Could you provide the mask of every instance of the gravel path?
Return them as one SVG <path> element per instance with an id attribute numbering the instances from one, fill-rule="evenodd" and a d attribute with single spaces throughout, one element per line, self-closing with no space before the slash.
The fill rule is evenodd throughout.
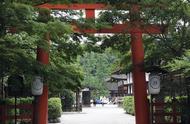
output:
<path id="1" fill-rule="evenodd" d="M 115 105 L 108 105 L 100 106 L 102 105 L 98 105 L 95 107 L 83 108 L 83 111 L 81 112 L 64 112 L 61 118 L 61 124 L 135 124 L 135 117 L 127 114 L 125 112 L 122 108 L 120 108 Z"/>

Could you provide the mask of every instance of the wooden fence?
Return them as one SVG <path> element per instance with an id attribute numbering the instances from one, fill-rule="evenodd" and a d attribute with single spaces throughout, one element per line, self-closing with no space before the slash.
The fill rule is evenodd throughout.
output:
<path id="1" fill-rule="evenodd" d="M 156 103 L 152 103 L 152 124 L 181 124 L 181 113 L 180 109 L 179 104 L 178 104 L 175 102 L 170 103 L 158 102 L 154 102 Z"/>
<path id="2" fill-rule="evenodd" d="M 28 124 L 32 124 L 33 122 L 32 123 L 33 115 L 33 105 L 31 104 L 20 104 L 18 105 L 0 105 L 0 123 L 3 124 L 7 124 L 7 122 L 16 122 L 14 121 L 19 122 L 24 122 Z M 16 115 L 15 113 L 16 110 Z"/>

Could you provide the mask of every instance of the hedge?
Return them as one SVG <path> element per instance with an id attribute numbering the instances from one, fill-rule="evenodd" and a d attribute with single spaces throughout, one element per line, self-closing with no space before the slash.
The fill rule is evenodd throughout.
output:
<path id="1" fill-rule="evenodd" d="M 127 96 L 123 98 L 123 107 L 126 112 L 127 113 L 133 115 L 134 115 L 135 111 L 134 113 L 134 97 L 132 96 Z"/>
<path id="2" fill-rule="evenodd" d="M 61 103 L 61 99 L 60 98 L 52 97 L 54 98 L 50 98 L 48 101 L 48 116 L 49 122 L 54 122 L 55 123 L 59 122 L 59 119 L 57 118 L 61 117 L 62 107 Z"/>
<path id="3" fill-rule="evenodd" d="M 17 100 L 17 104 L 32 104 L 32 103 L 34 99 L 35 98 L 29 97 L 18 97 Z M 14 105 L 15 103 L 15 98 L 7 98 L 3 99 L 0 99 L 0 105 L 8 104 L 9 105 Z"/>

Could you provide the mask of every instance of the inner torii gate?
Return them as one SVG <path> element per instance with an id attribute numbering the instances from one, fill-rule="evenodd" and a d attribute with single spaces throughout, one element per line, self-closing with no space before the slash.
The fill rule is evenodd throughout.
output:
<path id="1" fill-rule="evenodd" d="M 76 27 L 74 27 L 74 31 L 82 33 L 92 33 L 90 34 L 97 33 L 129 33 L 131 36 L 131 46 L 132 54 L 133 72 L 132 70 L 133 76 L 134 90 L 135 104 L 135 108 L 136 124 L 149 124 L 149 107 L 147 97 L 147 86 L 145 78 L 144 63 L 144 51 L 142 39 L 142 35 L 143 33 L 154 34 L 159 34 L 164 32 L 164 28 L 160 25 L 156 25 L 152 24 L 146 25 L 141 22 L 139 18 L 140 16 L 140 5 L 136 4 L 131 4 L 131 9 L 129 10 L 130 14 L 130 20 L 128 23 L 122 24 L 116 24 L 111 28 L 106 28 L 95 30 L 97 29 L 88 29 L 82 30 Z M 44 4 L 37 6 L 40 8 L 44 8 L 54 10 L 85 10 L 86 18 L 87 19 L 95 19 L 95 10 L 101 10 L 108 9 L 106 5 L 104 4 L 71 4 L 67 5 L 63 4 Z M 47 101 L 48 103 L 47 96 L 47 91 L 48 93 L 47 86 L 46 87 L 41 97 L 40 95 L 39 106 L 39 111 L 37 112 L 39 116 L 38 119 L 38 123 L 41 124 L 47 124 Z M 48 64 L 49 60 L 49 56 L 47 52 L 46 52 L 42 49 L 38 48 L 37 56 L 37 60 L 43 63 L 44 64 Z"/>

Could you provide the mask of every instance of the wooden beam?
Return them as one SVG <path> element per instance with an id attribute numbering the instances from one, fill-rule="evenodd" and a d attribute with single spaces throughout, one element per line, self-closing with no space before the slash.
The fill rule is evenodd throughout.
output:
<path id="1" fill-rule="evenodd" d="M 142 25 L 141 28 L 143 33 L 144 33 L 151 34 L 149 33 L 154 34 L 159 34 L 167 32 L 167 25 L 152 24 L 151 24 L 146 24 L 148 25 Z"/>
<path id="2" fill-rule="evenodd" d="M 111 8 L 112 7 L 105 4 L 102 3 L 101 5 L 101 3 L 97 4 L 81 4 L 77 3 L 73 4 L 74 3 L 70 4 L 56 4 L 44 3 L 46 4 L 37 5 L 37 7 L 42 8 L 50 9 L 59 10 L 74 10 L 89 9 L 103 10 Z M 160 4 L 134 4 L 138 6 L 141 7 L 150 8 L 154 7 L 158 7 L 164 9 L 169 8 L 166 5 Z M 127 9 L 125 4 L 123 7 L 122 5 L 120 6 L 121 8 L 119 9 L 123 10 Z M 133 4 L 135 3 L 128 3 L 128 5 L 135 5 Z"/>
<path id="3" fill-rule="evenodd" d="M 95 19 L 95 10 L 93 9 L 86 9 L 85 11 L 86 19 Z"/>
<path id="4" fill-rule="evenodd" d="M 96 10 L 94 9 L 99 10 L 105 9 L 108 7 L 104 4 L 53 4 L 45 3 L 47 4 L 43 4 L 36 6 L 39 8 L 43 8 L 55 10 L 77 10 L 88 9 L 92 9 Z"/>
<path id="5" fill-rule="evenodd" d="M 166 28 L 165 30 L 164 26 L 158 25 L 153 25 L 153 24 L 141 26 L 140 28 L 138 27 L 134 27 L 129 23 L 125 24 L 115 24 L 111 27 L 110 28 L 94 29 L 80 29 L 76 26 L 73 26 L 73 30 L 76 32 L 81 33 L 92 33 L 90 34 L 97 33 L 145 33 L 158 34 L 166 32 Z"/>

